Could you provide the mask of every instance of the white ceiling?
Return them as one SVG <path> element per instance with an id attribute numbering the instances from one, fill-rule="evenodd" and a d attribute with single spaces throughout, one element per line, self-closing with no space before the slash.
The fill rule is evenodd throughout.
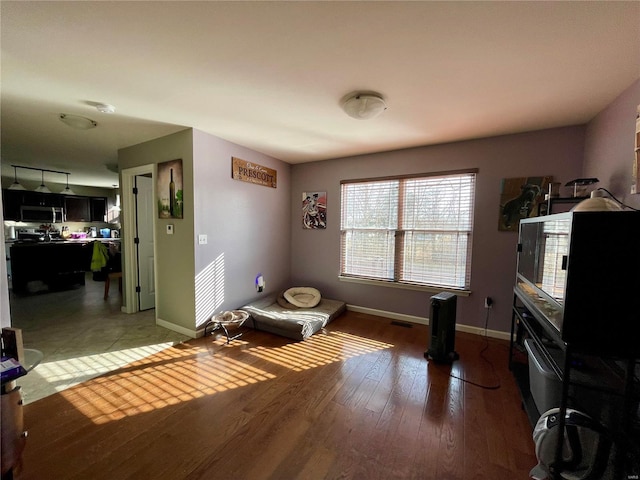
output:
<path id="1" fill-rule="evenodd" d="M 117 164 L 117 149 L 191 127 L 293 163 L 548 128 L 586 123 L 640 76 L 640 2 L 85 2 L 1 2 L 1 151 L 3 176 L 13 176 L 11 163 L 72 172 L 69 183 L 109 187 L 119 179 L 107 166 Z M 368 121 L 353 120 L 340 109 L 340 101 L 347 93 L 362 90 L 381 92 L 390 108 L 379 117 Z M 97 129 L 76 131 L 58 121 L 59 113 L 81 114 L 98 122 Z M 96 112 L 95 103 L 113 104 L 118 111 L 111 115 Z M 31 172 L 19 171 L 20 178 Z"/>

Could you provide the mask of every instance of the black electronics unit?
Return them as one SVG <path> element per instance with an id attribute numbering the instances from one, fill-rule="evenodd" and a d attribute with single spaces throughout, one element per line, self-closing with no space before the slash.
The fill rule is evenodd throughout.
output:
<path id="1" fill-rule="evenodd" d="M 443 292 L 431 297 L 430 302 L 430 315 L 429 319 L 430 327 L 430 345 L 424 356 L 432 360 L 437 363 L 450 363 L 459 358 L 459 355 L 454 351 L 455 341 L 456 310 L 457 304 L 457 296 L 451 293 Z"/>

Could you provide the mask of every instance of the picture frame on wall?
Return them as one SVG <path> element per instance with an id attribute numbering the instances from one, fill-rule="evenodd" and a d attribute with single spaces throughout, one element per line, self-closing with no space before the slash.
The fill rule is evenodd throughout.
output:
<path id="1" fill-rule="evenodd" d="M 302 211 L 303 229 L 326 229 L 326 206 L 326 199 L 327 195 L 326 192 L 302 192 Z"/>
<path id="2" fill-rule="evenodd" d="M 502 180 L 500 198 L 498 231 L 511 231 L 518 232 L 520 219 L 538 216 L 538 205 L 544 201 L 544 195 L 548 192 L 549 186 L 553 179 L 553 176 L 541 176 L 537 177 L 526 177 L 506 178 Z"/>
<path id="3" fill-rule="evenodd" d="M 638 105 L 637 109 L 635 125 L 635 148 L 633 161 L 632 166 L 632 173 L 630 193 L 633 194 L 640 194 L 640 105 Z"/>
<path id="4" fill-rule="evenodd" d="M 182 159 L 158 163 L 157 170 L 157 179 L 156 186 L 158 210 L 158 215 L 160 219 L 168 219 L 170 218 L 179 219 L 183 218 L 183 176 Z"/>

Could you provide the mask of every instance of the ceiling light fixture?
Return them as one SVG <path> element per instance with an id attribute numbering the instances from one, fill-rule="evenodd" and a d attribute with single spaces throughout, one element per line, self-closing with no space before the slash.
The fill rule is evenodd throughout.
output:
<path id="1" fill-rule="evenodd" d="M 65 189 L 63 189 L 61 193 L 65 195 L 75 195 L 75 192 L 72 191 L 69 186 L 68 179 L 70 174 L 68 173 L 66 173 L 66 185 Z"/>
<path id="2" fill-rule="evenodd" d="M 36 188 L 35 191 L 41 193 L 51 193 L 51 191 L 45 186 L 44 181 L 44 172 L 63 174 L 67 176 L 67 182 L 66 187 L 61 193 L 68 195 L 74 195 L 74 193 L 69 187 L 68 180 L 69 172 L 58 171 L 54 170 L 37 168 L 33 167 L 14 165 L 10 165 L 14 168 L 15 174 L 15 180 L 13 184 L 8 189 L 15 190 L 27 190 L 23 186 L 18 183 L 17 178 L 17 169 L 19 168 L 28 170 L 41 171 L 41 185 Z"/>
<path id="3" fill-rule="evenodd" d="M 76 115 L 62 113 L 58 116 L 60 120 L 67 125 L 73 128 L 81 130 L 87 130 L 93 128 L 97 126 L 97 122 L 88 118 Z"/>
<path id="4" fill-rule="evenodd" d="M 115 113 L 115 107 L 111 105 L 107 104 L 98 104 L 97 103 L 96 108 L 100 113 L 104 113 L 109 114 Z"/>
<path id="5" fill-rule="evenodd" d="M 7 188 L 10 190 L 26 190 L 25 187 L 20 184 L 17 179 L 17 166 L 13 165 L 15 178 L 13 183 Z"/>
<path id="6" fill-rule="evenodd" d="M 45 186 L 44 181 L 44 170 L 41 170 L 42 177 L 42 181 L 41 185 L 37 187 L 35 191 L 41 193 L 51 193 L 51 191 Z"/>
<path id="7" fill-rule="evenodd" d="M 342 106 L 344 111 L 353 118 L 362 120 L 375 118 L 388 108 L 381 95 L 376 93 L 356 93 L 351 95 L 344 101 Z"/>

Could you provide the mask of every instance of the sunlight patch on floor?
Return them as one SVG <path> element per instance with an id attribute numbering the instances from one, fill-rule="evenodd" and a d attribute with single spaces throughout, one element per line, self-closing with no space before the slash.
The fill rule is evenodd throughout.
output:
<path id="1" fill-rule="evenodd" d="M 19 383 L 25 393 L 26 403 L 30 403 L 32 396 L 35 400 L 61 391 L 139 360 L 162 351 L 172 346 L 174 342 L 167 342 L 152 345 L 148 345 L 115 351 L 67 358 L 55 361 L 44 361 L 26 376 L 20 379 Z"/>
<path id="2" fill-rule="evenodd" d="M 296 371 L 301 371 L 329 364 L 338 361 L 342 361 L 349 358 L 393 347 L 393 345 L 341 332 L 329 332 L 324 334 L 320 333 L 312 336 L 305 341 L 287 344 L 281 347 L 269 348 L 259 346 L 248 349 L 247 353 Z"/>
<path id="3" fill-rule="evenodd" d="M 276 378 L 273 374 L 230 356 L 213 354 L 206 348 L 183 345 L 172 348 L 168 348 L 136 361 L 114 372 L 95 378 L 73 388 L 61 392 L 62 396 L 97 425 L 152 411 L 215 394 Z M 246 354 L 294 371 L 302 371 L 393 347 L 394 345 L 340 332 L 328 332 L 315 335 L 303 342 L 291 343 L 271 348 L 259 346 L 251 347 L 245 342 L 240 340 L 227 345 L 221 339 L 213 340 L 216 345 L 227 348 L 241 347 Z M 129 353 L 116 352 L 125 358 Z M 62 373 L 65 365 L 60 365 Z"/>
<path id="4" fill-rule="evenodd" d="M 97 378 L 61 393 L 70 402 L 80 411 L 95 423 L 100 424 L 147 412 L 199 398 L 275 378 L 274 375 L 229 357 L 202 355 L 207 350 L 192 348 L 184 350 L 172 347 L 111 374 Z M 98 396 L 101 401 L 95 401 Z"/>

